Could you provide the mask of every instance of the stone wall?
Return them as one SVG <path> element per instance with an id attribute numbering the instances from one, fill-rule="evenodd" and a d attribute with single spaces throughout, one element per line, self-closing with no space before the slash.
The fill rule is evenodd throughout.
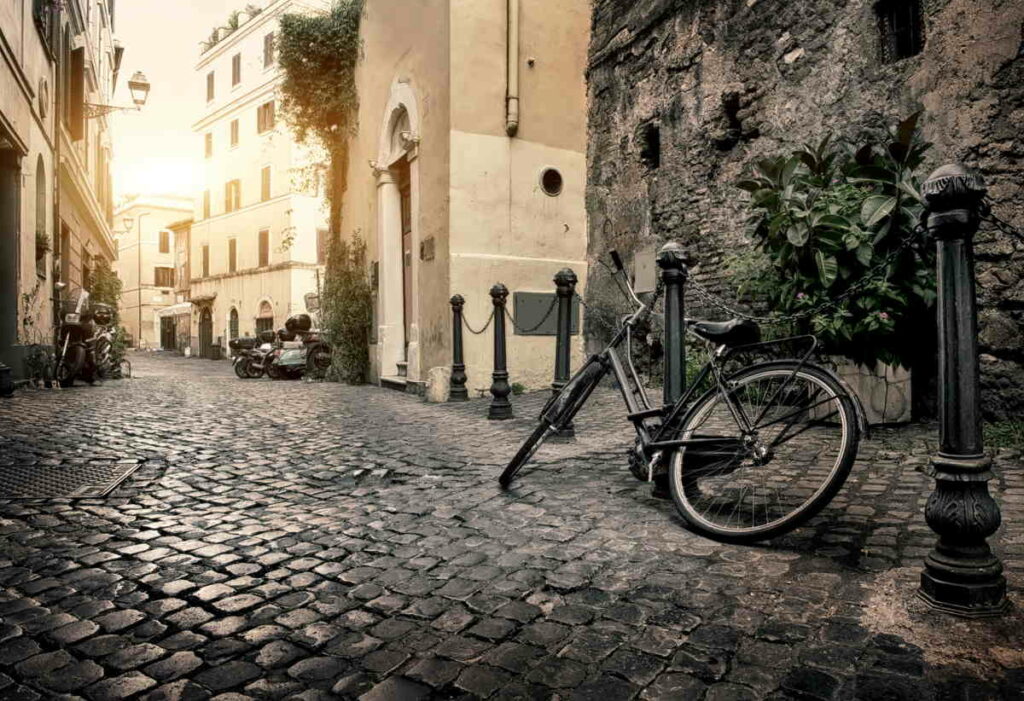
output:
<path id="1" fill-rule="evenodd" d="M 935 144 L 927 168 L 958 160 L 983 172 L 1000 216 L 1024 229 L 1024 4 L 1018 0 L 922 0 L 925 43 L 922 53 L 893 63 L 882 62 L 878 19 L 871 0 L 595 0 L 588 74 L 589 92 L 588 212 L 590 261 L 603 257 L 611 247 L 629 254 L 673 238 L 682 241 L 697 257 L 696 277 L 726 293 L 730 288 L 722 267 L 724 254 L 744 244 L 744 194 L 732 185 L 755 158 L 787 152 L 798 144 L 819 140 L 828 133 L 855 141 L 920 109 L 924 137 Z M 985 407 L 991 417 L 1019 416 L 1024 403 L 1024 246 L 1005 235 L 983 230 L 977 244 Z M 591 264 L 590 291 L 595 299 L 613 299 L 607 272 Z"/>

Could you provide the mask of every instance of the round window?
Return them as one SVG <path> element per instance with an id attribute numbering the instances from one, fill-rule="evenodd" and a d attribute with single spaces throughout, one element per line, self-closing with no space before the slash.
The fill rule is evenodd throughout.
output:
<path id="1" fill-rule="evenodd" d="M 557 170 L 553 168 L 547 168 L 541 173 L 540 181 L 543 191 L 550 196 L 556 196 L 561 193 L 563 186 L 563 179 L 561 173 Z"/>

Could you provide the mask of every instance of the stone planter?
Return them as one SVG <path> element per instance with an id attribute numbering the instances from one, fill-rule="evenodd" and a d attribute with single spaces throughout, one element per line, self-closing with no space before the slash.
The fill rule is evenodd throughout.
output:
<path id="1" fill-rule="evenodd" d="M 836 371 L 858 397 L 865 412 L 867 421 L 871 425 L 908 423 L 911 419 L 912 409 L 911 376 L 910 370 L 878 362 L 873 368 L 856 364 L 845 358 L 835 357 Z"/>

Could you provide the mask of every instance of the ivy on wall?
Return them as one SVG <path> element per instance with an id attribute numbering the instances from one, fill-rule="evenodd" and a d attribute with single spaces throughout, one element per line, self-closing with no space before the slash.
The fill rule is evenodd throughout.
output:
<path id="1" fill-rule="evenodd" d="M 340 210 L 347 163 L 346 143 L 357 127 L 358 97 L 355 80 L 355 71 L 360 55 L 359 29 L 364 0 L 337 0 L 329 10 L 312 14 L 287 13 L 282 17 L 277 45 L 278 59 L 284 78 L 281 88 L 283 116 L 300 143 L 322 148 L 328 163 L 314 166 L 326 171 L 327 177 L 326 189 L 330 213 L 331 231 L 340 231 Z"/>

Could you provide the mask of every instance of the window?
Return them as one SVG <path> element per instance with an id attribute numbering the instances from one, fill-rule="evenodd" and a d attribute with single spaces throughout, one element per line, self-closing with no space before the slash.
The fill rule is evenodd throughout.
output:
<path id="1" fill-rule="evenodd" d="M 259 231 L 258 245 L 259 249 L 259 266 L 264 267 L 269 265 L 269 229 L 264 229 Z"/>
<path id="2" fill-rule="evenodd" d="M 234 339 L 239 337 L 239 316 L 236 308 L 232 307 L 230 311 L 229 320 L 229 339 Z"/>
<path id="3" fill-rule="evenodd" d="M 206 158 L 212 157 L 213 153 L 213 137 L 212 132 L 209 132 L 204 135 L 204 154 Z"/>
<path id="4" fill-rule="evenodd" d="M 881 60 L 885 63 L 892 63 L 916 55 L 922 51 L 924 42 L 924 31 L 921 15 L 920 0 L 881 0 L 875 5 L 881 42 Z"/>
<path id="5" fill-rule="evenodd" d="M 231 212 L 240 208 L 240 180 L 237 179 L 226 182 L 225 186 L 225 212 Z"/>
<path id="6" fill-rule="evenodd" d="M 274 51 L 274 33 L 272 32 L 264 36 L 263 45 L 263 64 L 264 68 L 270 67 L 274 62 L 275 58 Z"/>
<path id="7" fill-rule="evenodd" d="M 651 123 L 647 123 L 639 129 L 640 161 L 650 169 L 657 169 L 660 165 L 660 149 L 661 145 L 660 136 L 660 128 L 657 124 Z"/>
<path id="8" fill-rule="evenodd" d="M 547 168 L 542 172 L 540 180 L 541 186 L 545 194 L 554 197 L 561 193 L 563 185 L 563 180 L 559 170 L 552 168 Z"/>
<path id="9" fill-rule="evenodd" d="M 47 225 L 47 181 L 42 153 L 37 156 L 36 171 L 35 212 L 36 220 L 35 224 L 36 234 L 35 259 L 37 276 L 45 278 L 47 274 L 46 263 L 47 246 L 40 246 L 40 238 L 45 238 L 48 244 L 50 240 L 49 231 Z"/>
<path id="10" fill-rule="evenodd" d="M 206 89 L 206 96 L 207 102 L 213 101 L 215 94 L 215 83 L 214 72 L 212 71 L 207 74 Z"/>
<path id="11" fill-rule="evenodd" d="M 237 86 L 241 81 L 241 54 L 235 54 L 232 58 L 232 86 Z"/>
<path id="12" fill-rule="evenodd" d="M 264 166 L 261 170 L 261 201 L 266 201 L 270 199 L 271 195 L 271 171 L 270 166 Z"/>
<path id="13" fill-rule="evenodd" d="M 211 214 L 211 197 L 210 190 L 205 190 L 203 194 L 203 218 L 209 218 Z"/>
<path id="14" fill-rule="evenodd" d="M 260 105 L 257 109 L 257 127 L 258 133 L 263 133 L 273 128 L 275 121 L 275 106 L 273 101 Z"/>
<path id="15" fill-rule="evenodd" d="M 228 240 L 228 266 L 229 272 L 236 272 L 236 239 L 232 238 Z"/>
<path id="16" fill-rule="evenodd" d="M 84 139 L 86 135 L 85 122 L 85 101 L 86 97 L 85 74 L 85 48 L 78 48 L 70 51 L 69 80 L 69 87 L 68 128 L 72 139 L 76 141 Z"/>
<path id="17" fill-rule="evenodd" d="M 203 277 L 209 277 L 209 245 L 202 245 L 202 269 Z"/>
<path id="18" fill-rule="evenodd" d="M 230 146 L 235 147 L 239 144 L 239 123 L 238 119 L 236 119 L 231 121 L 230 126 Z"/>
<path id="19" fill-rule="evenodd" d="M 256 332 L 258 333 L 265 330 L 273 330 L 274 326 L 273 310 L 272 305 L 268 302 L 265 301 L 260 304 L 259 312 L 256 321 Z"/>
<path id="20" fill-rule="evenodd" d="M 166 230 L 159 231 L 159 253 L 170 253 L 170 242 L 169 240 L 170 232 Z"/>
<path id="21" fill-rule="evenodd" d="M 173 278 L 174 272 L 173 268 L 167 267 L 154 267 L 154 284 L 158 287 L 173 287 Z"/>
<path id="22" fill-rule="evenodd" d="M 327 229 L 317 229 L 317 259 L 316 257 L 317 264 L 325 264 L 326 260 L 328 233 Z"/>

